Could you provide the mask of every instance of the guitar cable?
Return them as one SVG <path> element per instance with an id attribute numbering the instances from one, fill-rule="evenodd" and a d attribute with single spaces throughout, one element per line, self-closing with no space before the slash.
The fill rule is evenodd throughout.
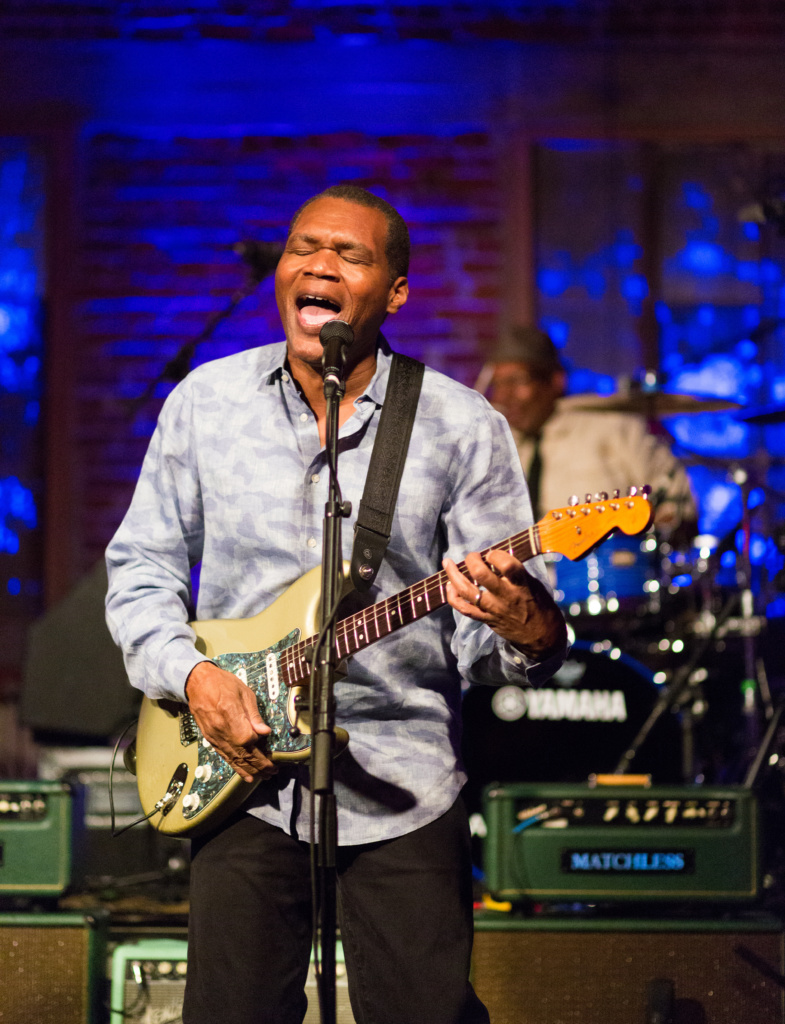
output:
<path id="1" fill-rule="evenodd" d="M 115 764 L 120 745 L 128 732 L 135 724 L 135 720 L 131 720 L 121 732 L 114 746 L 110 762 L 109 781 L 110 828 L 112 838 L 116 838 L 138 825 L 143 823 L 174 801 L 178 795 L 175 791 L 169 789 L 148 814 L 137 819 L 120 829 L 116 829 L 116 818 L 113 793 Z"/>

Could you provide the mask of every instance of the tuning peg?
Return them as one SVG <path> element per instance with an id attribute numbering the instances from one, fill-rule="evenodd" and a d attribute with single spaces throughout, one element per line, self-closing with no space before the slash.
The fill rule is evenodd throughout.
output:
<path id="1" fill-rule="evenodd" d="M 652 490 L 650 485 L 647 484 L 642 486 L 640 492 L 644 497 L 648 498 Z"/>
<path id="2" fill-rule="evenodd" d="M 638 488 L 633 485 L 628 488 L 628 495 L 631 496 L 636 496 L 638 493 Z"/>
<path id="3" fill-rule="evenodd" d="M 608 493 L 603 491 L 604 492 L 597 492 L 595 495 L 595 501 L 608 501 Z"/>
<path id="4" fill-rule="evenodd" d="M 618 489 L 614 489 L 613 495 L 613 499 L 616 500 L 620 498 L 620 490 L 617 488 Z"/>
<path id="5" fill-rule="evenodd" d="M 585 496 L 585 501 L 586 503 L 590 503 L 592 501 L 592 497 L 591 493 L 587 492 Z"/>
<path id="6" fill-rule="evenodd" d="M 570 497 L 567 502 L 568 506 L 575 506 L 579 503 L 579 499 L 577 495 L 573 493 Z"/>

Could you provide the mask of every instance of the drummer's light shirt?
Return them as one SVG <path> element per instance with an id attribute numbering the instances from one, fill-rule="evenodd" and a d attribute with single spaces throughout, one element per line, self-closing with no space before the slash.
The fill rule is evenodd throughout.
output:
<path id="1" fill-rule="evenodd" d="M 671 508 L 675 527 L 682 519 L 696 519 L 696 509 L 687 473 L 668 446 L 648 431 L 644 418 L 635 415 L 609 412 L 594 412 L 571 408 L 570 397 L 560 400 L 555 411 L 542 428 L 539 445 L 541 461 L 538 495 L 539 507 L 544 512 L 567 505 L 571 496 L 576 495 L 581 502 L 589 495 L 618 488 L 624 493 L 631 486 L 651 486 L 653 504 L 662 513 L 664 503 Z M 534 440 L 513 431 L 522 465 L 529 468 L 534 452 Z"/>
<path id="2" fill-rule="evenodd" d="M 245 618 L 259 613 L 307 571 L 322 563 L 322 520 L 328 492 L 328 470 L 315 419 L 286 368 L 284 343 L 240 353 L 197 368 L 167 398 L 130 507 L 106 554 L 110 578 L 106 620 L 124 652 L 129 679 L 149 696 L 183 699 L 185 681 L 194 665 L 204 659 L 194 648 L 194 633 L 187 624 L 192 567 L 201 562 L 197 618 Z M 461 681 L 543 683 L 562 662 L 563 653 L 544 664 L 532 663 L 484 625 L 444 607 L 363 650 L 348 661 L 347 676 L 336 684 L 337 723 L 350 732 L 350 748 L 334 762 L 340 844 L 357 844 L 402 835 L 435 819 L 453 804 L 466 778 L 459 762 Z M 380 601 L 440 570 L 443 555 L 460 561 L 466 553 L 496 544 L 532 523 L 529 498 L 507 423 L 479 394 L 427 368 L 401 484 L 389 548 L 367 603 Z M 342 528 L 344 558 L 350 558 L 353 530 L 388 378 L 391 354 L 383 342 L 374 377 L 340 432 L 339 481 L 354 511 Z M 248 806 L 260 818 L 308 838 L 307 768 L 282 768 L 278 775 L 257 787 Z M 537 557 L 527 567 L 548 585 L 544 565 Z"/>

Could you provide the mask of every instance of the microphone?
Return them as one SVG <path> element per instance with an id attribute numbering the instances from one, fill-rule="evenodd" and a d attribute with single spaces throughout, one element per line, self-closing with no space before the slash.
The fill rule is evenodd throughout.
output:
<path id="1" fill-rule="evenodd" d="M 345 365 L 346 350 L 354 342 L 354 335 L 352 327 L 344 321 L 338 319 L 326 322 L 321 328 L 319 337 L 323 347 L 322 367 L 323 379 L 325 383 L 331 382 L 339 386 L 343 385 Z"/>
<path id="2" fill-rule="evenodd" d="M 277 243 L 271 243 L 252 240 L 244 240 L 236 243 L 232 246 L 233 251 L 248 265 L 255 279 L 260 281 L 276 270 L 278 262 L 283 252 L 283 246 Z"/>

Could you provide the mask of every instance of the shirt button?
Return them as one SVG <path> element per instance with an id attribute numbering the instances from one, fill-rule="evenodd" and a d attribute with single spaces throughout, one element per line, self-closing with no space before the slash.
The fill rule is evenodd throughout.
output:
<path id="1" fill-rule="evenodd" d="M 304 413 L 300 413 L 300 421 L 305 422 L 309 419 L 308 414 Z"/>
<path id="2" fill-rule="evenodd" d="M 311 477 L 311 482 L 314 484 L 318 483 L 320 478 L 318 474 L 313 474 Z"/>
<path id="3" fill-rule="evenodd" d="M 514 659 L 514 663 L 518 665 L 522 664 L 522 659 L 518 656 L 514 656 L 513 661 Z"/>
<path id="4" fill-rule="evenodd" d="M 281 378 L 284 383 L 288 383 L 289 379 L 288 374 L 284 373 Z"/>
<path id="5" fill-rule="evenodd" d="M 317 543 L 315 538 L 312 537 L 307 539 L 307 546 L 310 548 L 315 548 Z"/>

